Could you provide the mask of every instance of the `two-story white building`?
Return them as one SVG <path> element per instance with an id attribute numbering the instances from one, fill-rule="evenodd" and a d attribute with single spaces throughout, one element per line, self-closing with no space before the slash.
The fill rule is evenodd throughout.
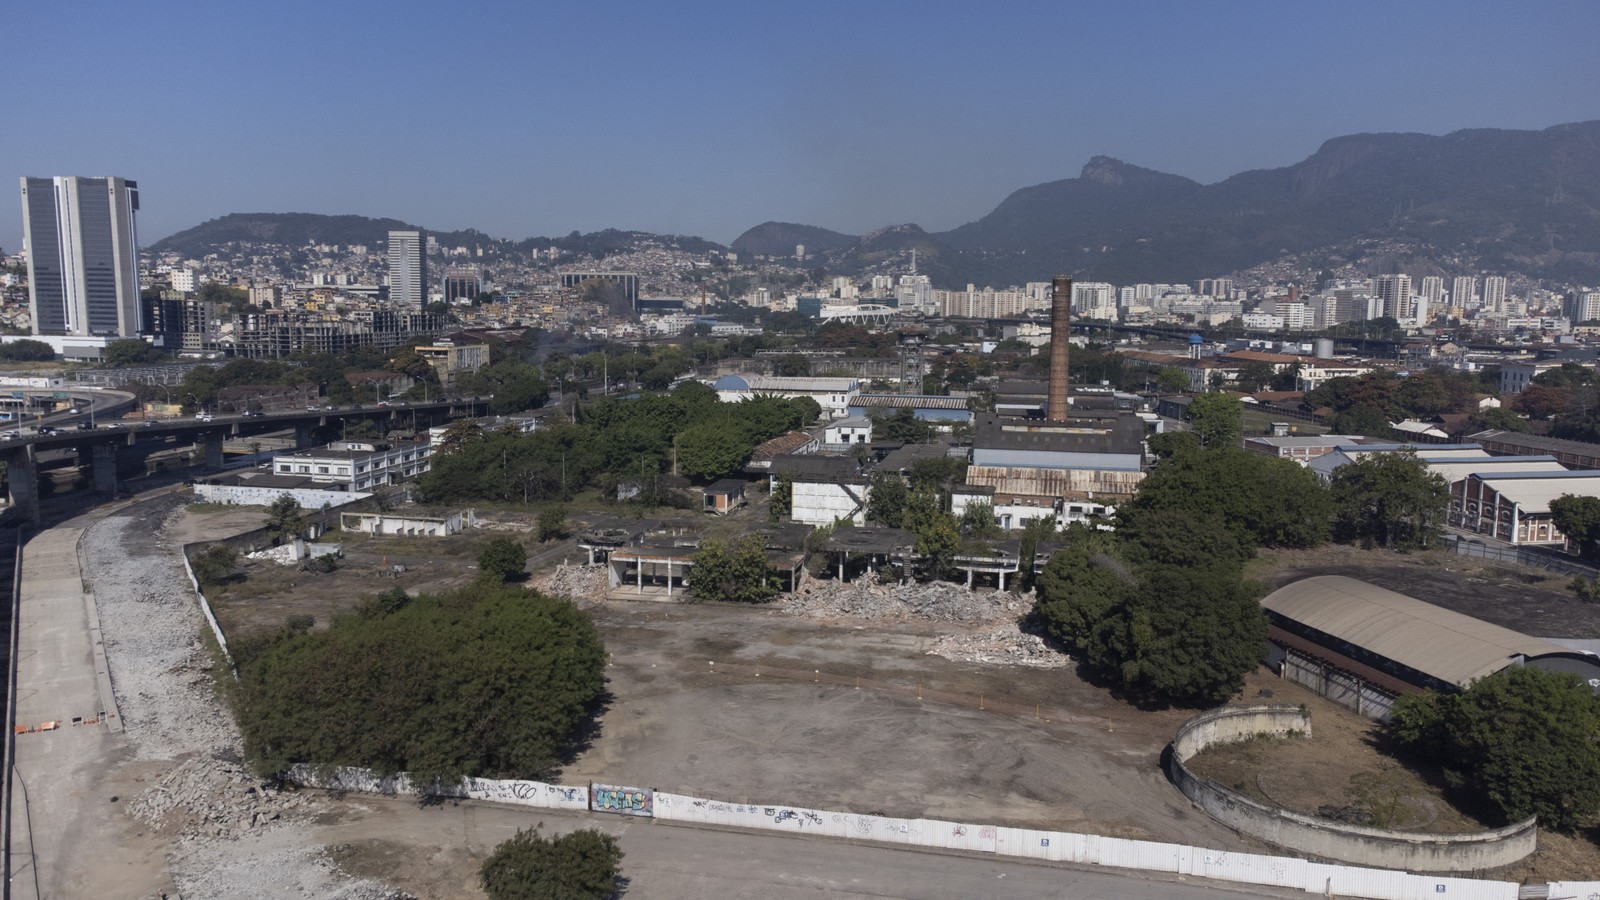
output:
<path id="1" fill-rule="evenodd" d="M 274 460 L 274 474 L 307 477 L 319 484 L 337 485 L 332 489 L 347 491 L 369 491 L 376 487 L 412 479 L 430 469 L 432 448 L 428 443 L 337 441 L 322 447 L 288 453 L 279 453 Z"/>
<path id="2" fill-rule="evenodd" d="M 712 385 L 722 402 L 736 402 L 753 396 L 768 395 L 786 398 L 810 397 L 821 406 L 823 420 L 841 419 L 848 414 L 849 407 L 860 392 L 860 381 L 854 378 L 824 377 L 784 377 L 744 374 L 722 376 Z"/>

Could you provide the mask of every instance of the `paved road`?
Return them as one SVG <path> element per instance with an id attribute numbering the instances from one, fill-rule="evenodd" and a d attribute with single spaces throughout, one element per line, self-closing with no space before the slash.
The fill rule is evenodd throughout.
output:
<path id="1" fill-rule="evenodd" d="M 163 888 L 158 862 L 154 872 L 130 839 L 133 820 L 121 814 L 109 798 L 125 786 L 112 786 L 111 773 L 128 752 L 125 736 L 117 722 L 72 725 L 74 716 L 90 722 L 103 710 L 113 711 L 103 655 L 98 655 L 98 626 L 89 613 L 93 601 L 84 593 L 76 546 L 88 519 L 80 519 L 34 536 L 25 546 L 19 622 L 17 725 L 36 727 L 47 721 L 59 722 L 59 729 L 17 735 L 13 777 L 11 897 L 78 897 L 89 879 L 115 870 L 142 891 Z"/>

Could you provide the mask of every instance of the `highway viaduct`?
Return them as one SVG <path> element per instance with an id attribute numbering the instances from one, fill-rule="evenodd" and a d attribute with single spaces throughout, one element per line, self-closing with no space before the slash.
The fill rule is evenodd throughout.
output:
<path id="1" fill-rule="evenodd" d="M 114 495 L 119 488 L 119 473 L 139 464 L 141 472 L 145 461 L 153 454 L 188 445 L 203 447 L 205 468 L 222 469 L 224 441 L 293 430 L 296 450 L 339 439 L 344 423 L 371 420 L 382 433 L 400 429 L 418 432 L 456 418 L 486 415 L 488 397 L 375 406 L 330 407 L 313 410 L 264 412 L 256 415 L 236 414 L 165 420 L 100 420 L 93 430 L 78 430 L 78 423 L 90 421 L 90 413 L 51 417 L 47 423 L 61 429 L 51 434 L 24 434 L 0 443 L 0 461 L 7 462 L 10 500 L 16 515 L 36 524 L 39 519 L 39 474 L 42 455 L 75 452 L 79 468 L 91 471 L 93 491 Z"/>

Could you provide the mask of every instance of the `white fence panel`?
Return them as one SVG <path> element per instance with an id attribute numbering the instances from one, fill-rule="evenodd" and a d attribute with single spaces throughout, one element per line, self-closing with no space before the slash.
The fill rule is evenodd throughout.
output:
<path id="1" fill-rule="evenodd" d="M 1219 851 L 1199 848 L 1187 848 L 1184 873 L 1237 882 L 1302 888 L 1307 880 L 1306 869 L 1308 862 L 1298 859 Z"/>
<path id="2" fill-rule="evenodd" d="M 1178 845 L 1113 838 L 1100 838 L 1099 859 L 1090 861 L 1110 866 L 1171 872 L 1180 872 Z"/>
<path id="3" fill-rule="evenodd" d="M 1305 890 L 1312 893 L 1328 892 L 1336 896 L 1355 896 L 1380 900 L 1437 900 L 1442 897 L 1451 900 L 1517 900 L 1519 885 L 1509 882 L 1414 875 L 1403 872 L 1354 867 L 1308 864 Z"/>
<path id="4" fill-rule="evenodd" d="M 1575 898 L 1575 900 L 1600 900 L 1600 881 L 1586 881 L 1584 882 L 1551 882 L 1549 886 L 1549 897 L 1554 898 Z"/>
<path id="5" fill-rule="evenodd" d="M 1061 837 L 1058 833 L 1036 830 L 1009 828 L 1002 830 L 1002 836 L 1006 839 L 1007 853 L 1017 856 L 1034 859 L 1050 860 L 1059 859 L 1059 854 L 1063 852 Z"/>

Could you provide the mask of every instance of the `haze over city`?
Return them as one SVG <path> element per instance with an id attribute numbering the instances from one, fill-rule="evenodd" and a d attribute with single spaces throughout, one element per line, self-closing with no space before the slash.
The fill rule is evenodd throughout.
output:
<path id="1" fill-rule="evenodd" d="M 1464 127 L 1533 128 L 1600 117 L 1591 61 L 1600 8 L 1591 3 L 1144 4 L 1126 9 L 1083 4 L 528 5 L 318 4 L 295 2 L 251 8 L 165 1 L 154 4 L 23 5 L 10 12 L 12 31 L 11 72 L 32 73 L 12 93 L 14 131 L 0 146 L 0 167 L 15 175 L 120 175 L 142 186 L 141 244 L 229 212 L 299 211 L 393 217 L 435 229 L 477 228 L 508 239 L 611 227 L 693 234 L 724 242 L 769 218 L 857 233 L 903 221 L 943 230 L 982 216 L 1015 188 L 1071 176 L 1095 153 L 1210 183 L 1247 169 L 1290 165 L 1336 135 L 1387 130 L 1441 134 Z M 20 212 L 15 191 L 0 192 L 0 248 L 21 247 Z M 96 60 L 95 66 L 62 67 L 61 59 Z"/>

